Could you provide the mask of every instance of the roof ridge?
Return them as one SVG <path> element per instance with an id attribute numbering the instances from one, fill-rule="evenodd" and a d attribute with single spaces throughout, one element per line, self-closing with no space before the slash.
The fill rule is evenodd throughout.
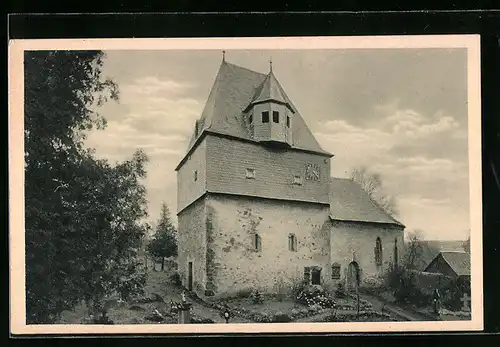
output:
<path id="1" fill-rule="evenodd" d="M 226 64 L 230 66 L 240 68 L 238 69 L 246 70 L 253 73 L 259 74 L 264 76 L 268 75 L 266 73 L 262 73 L 245 67 L 232 63 L 225 61 L 224 61 L 220 64 Z"/>

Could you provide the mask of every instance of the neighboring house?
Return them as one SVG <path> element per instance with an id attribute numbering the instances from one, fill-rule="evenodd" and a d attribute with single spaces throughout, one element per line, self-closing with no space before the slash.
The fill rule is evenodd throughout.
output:
<path id="1" fill-rule="evenodd" d="M 388 215 L 352 180 L 330 178 L 330 160 L 334 155 L 322 149 L 297 109 L 278 82 L 271 68 L 268 74 L 262 74 L 229 63 L 223 60 L 200 119 L 194 124 L 192 137 L 186 154 L 177 167 L 178 189 L 179 272 L 184 286 L 200 295 L 224 295 L 251 288 L 269 292 L 281 285 L 305 281 L 312 284 L 336 284 L 341 280 L 350 288 L 355 288 L 365 280 L 378 275 L 399 255 L 398 247 L 403 247 L 403 225 Z"/>
<path id="2" fill-rule="evenodd" d="M 470 278 L 470 253 L 454 251 L 445 251 L 439 253 L 429 264 L 424 270 L 423 272 L 438 273 L 455 278 Z"/>

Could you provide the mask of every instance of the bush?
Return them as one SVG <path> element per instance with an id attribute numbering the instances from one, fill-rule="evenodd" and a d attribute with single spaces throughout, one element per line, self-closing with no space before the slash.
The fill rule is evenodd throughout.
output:
<path id="1" fill-rule="evenodd" d="M 412 304 L 419 307 L 424 307 L 432 304 L 432 295 L 424 293 L 418 286 L 415 272 L 409 271 L 402 267 L 392 267 L 386 275 L 386 282 L 388 287 L 392 289 L 396 301 L 403 304 Z"/>
<path id="2" fill-rule="evenodd" d="M 343 282 L 339 282 L 337 285 L 337 288 L 335 292 L 335 296 L 338 298 L 345 298 L 346 296 L 346 292 L 345 287 Z"/>
<path id="3" fill-rule="evenodd" d="M 252 294 L 252 289 L 246 288 L 248 289 L 241 289 L 236 292 L 236 297 L 239 298 L 247 298 L 251 296 Z"/>
<path id="4" fill-rule="evenodd" d="M 180 287 L 182 283 L 181 280 L 179 273 L 176 270 L 174 273 L 169 276 L 169 281 L 174 285 Z"/>
<path id="5" fill-rule="evenodd" d="M 288 314 L 281 312 L 276 312 L 272 317 L 272 322 L 280 323 L 291 322 L 292 320 L 292 319 Z"/>
<path id="6" fill-rule="evenodd" d="M 335 302 L 326 294 L 321 286 L 308 286 L 301 291 L 296 297 L 296 301 L 304 305 L 309 306 L 318 305 L 323 308 L 330 308 L 335 306 Z"/>
<path id="7" fill-rule="evenodd" d="M 256 290 L 252 292 L 250 296 L 251 299 L 253 304 L 262 304 L 264 300 L 263 294 L 260 291 Z"/>

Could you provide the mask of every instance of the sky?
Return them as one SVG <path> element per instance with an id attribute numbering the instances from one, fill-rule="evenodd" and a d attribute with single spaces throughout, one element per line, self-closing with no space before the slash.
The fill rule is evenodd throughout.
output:
<path id="1" fill-rule="evenodd" d="M 363 166 L 382 175 L 386 191 L 397 198 L 400 213 L 398 218 L 409 230 L 420 229 L 426 239 L 465 239 L 469 232 L 469 195 L 467 131 L 467 53 L 465 49 L 433 49 L 266 50 L 226 50 L 226 61 L 263 73 L 269 72 L 269 59 L 273 62 L 273 72 L 323 148 L 335 155 L 331 161 L 332 177 L 347 177 L 353 168 Z M 96 155 L 114 162 L 128 159 L 140 147 L 149 156 L 148 175 L 144 182 L 147 189 L 150 218 L 153 222 L 159 218 L 162 201 L 166 202 L 176 223 L 177 184 L 175 168 L 185 154 L 195 123 L 200 116 L 222 60 L 222 52 L 213 50 L 175 51 L 108 51 L 103 68 L 104 76 L 111 78 L 119 85 L 120 102 L 109 101 L 97 111 L 109 121 L 106 130 L 93 130 L 88 135 L 86 145 L 96 149 Z"/>

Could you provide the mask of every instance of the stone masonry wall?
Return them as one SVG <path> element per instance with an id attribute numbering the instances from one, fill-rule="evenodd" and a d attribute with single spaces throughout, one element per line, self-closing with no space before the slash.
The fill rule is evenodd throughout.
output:
<path id="1" fill-rule="evenodd" d="M 330 236 L 331 250 L 331 263 L 338 262 L 341 266 L 341 282 L 345 279 L 346 270 L 350 262 L 354 260 L 358 263 L 361 271 L 361 281 L 362 283 L 372 279 L 376 280 L 378 275 L 382 274 L 394 259 L 394 239 L 398 238 L 398 258 L 400 262 L 404 247 L 403 238 L 403 229 L 398 227 L 394 227 L 387 225 L 379 225 L 355 222 L 332 222 L 331 237 Z M 383 264 L 380 268 L 376 266 L 375 259 L 375 247 L 377 237 L 380 237 L 382 245 L 382 258 Z"/>
<path id="2" fill-rule="evenodd" d="M 304 267 L 316 265 L 323 268 L 322 278 L 328 281 L 330 260 L 329 251 L 329 236 L 330 224 L 328 220 L 329 207 L 321 204 L 297 203 L 253 198 L 219 195 L 210 195 L 207 199 L 207 238 L 208 242 L 207 265 L 208 275 L 207 288 L 215 294 L 235 294 L 237 291 L 256 288 L 266 292 L 275 292 L 303 279 Z M 288 247 L 288 236 L 291 232 L 297 236 L 297 251 L 290 251 Z M 257 232 L 261 238 L 261 251 L 254 250 L 253 236 Z"/>
<path id="3" fill-rule="evenodd" d="M 179 243 L 178 256 L 178 269 L 183 286 L 187 287 L 188 283 L 188 262 L 193 261 L 193 289 L 199 294 L 204 294 L 206 283 L 206 228 L 205 198 L 201 198 L 182 211 L 178 216 Z"/>

